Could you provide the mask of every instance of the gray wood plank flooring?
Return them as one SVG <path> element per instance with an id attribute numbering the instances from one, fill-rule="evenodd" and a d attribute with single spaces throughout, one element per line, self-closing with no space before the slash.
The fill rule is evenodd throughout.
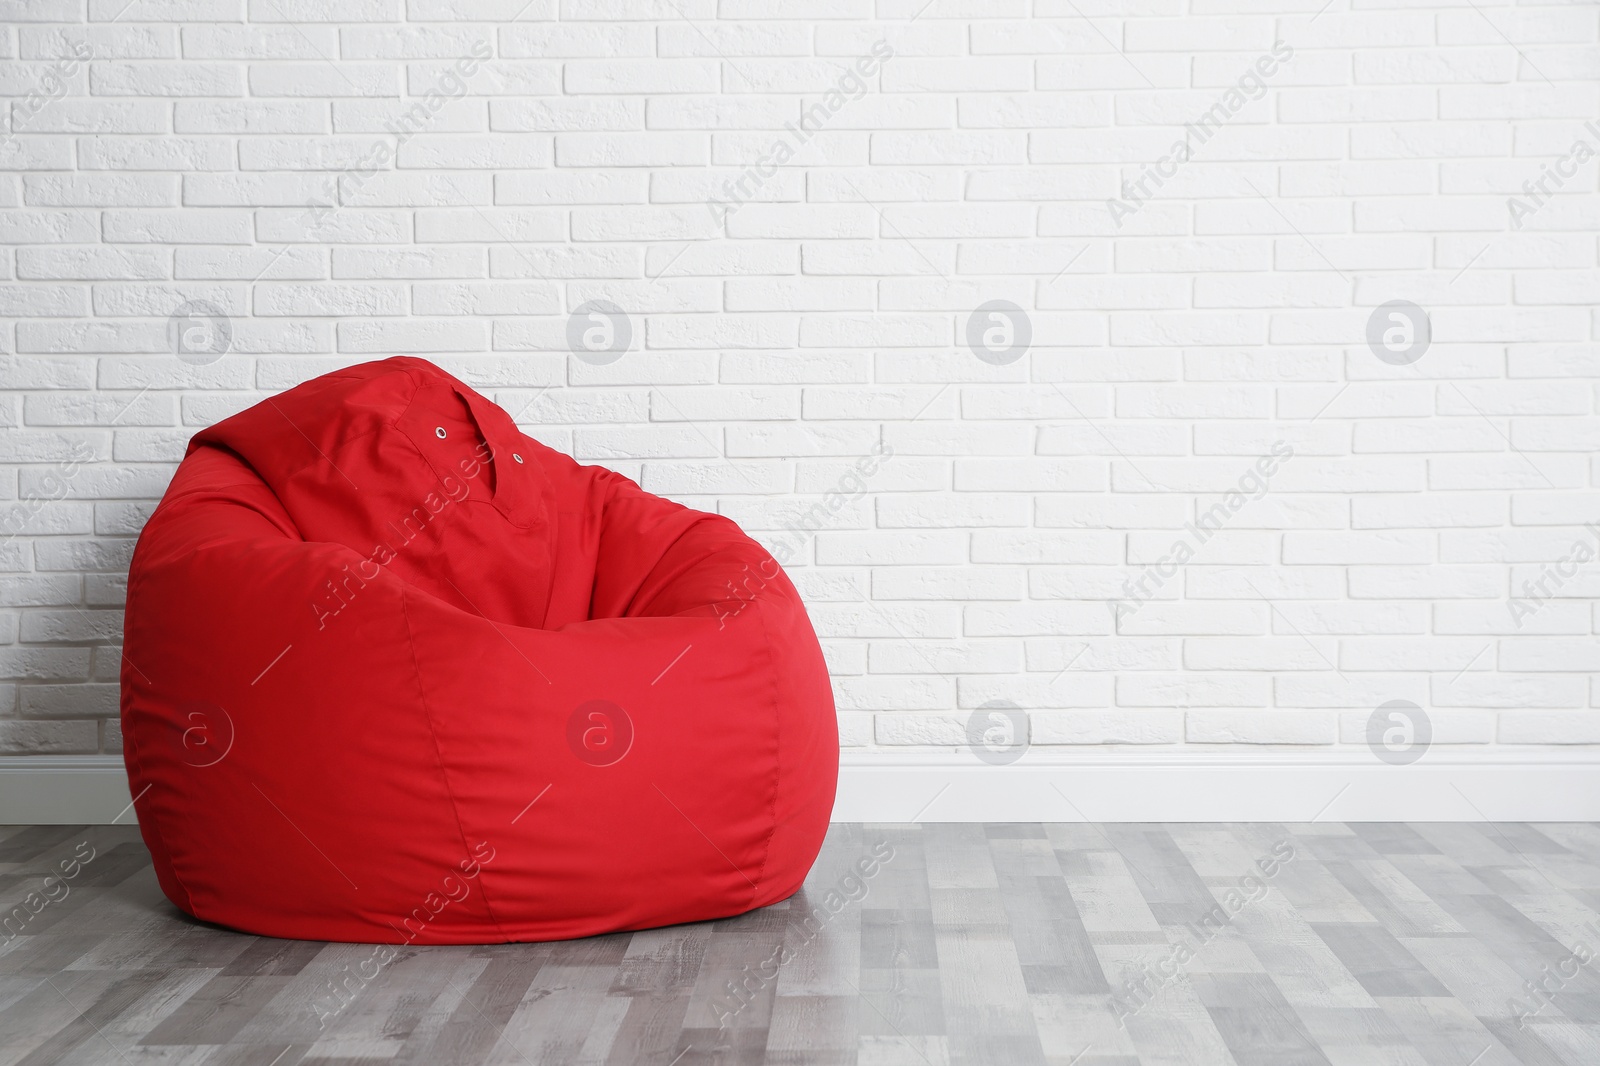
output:
<path id="1" fill-rule="evenodd" d="M 189 921 L 164 900 L 133 827 L 0 826 L 0 1063 L 306 1066 L 824 1064 L 875 1066 L 1230 1064 L 1237 1066 L 1596 1066 L 1600 1050 L 1600 825 L 1284 824 L 836 824 L 804 891 L 789 901 L 736 919 L 550 944 L 401 948 L 388 965 L 372 966 L 372 946 L 270 940 Z M 61 863 L 92 852 L 71 879 L 46 881 Z M 894 853 L 862 877 L 857 864 L 885 845 Z"/>

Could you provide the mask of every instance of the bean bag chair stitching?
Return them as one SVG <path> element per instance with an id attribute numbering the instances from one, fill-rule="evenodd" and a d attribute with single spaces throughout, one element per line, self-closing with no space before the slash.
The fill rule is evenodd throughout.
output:
<path id="1" fill-rule="evenodd" d="M 158 844 L 160 854 L 154 855 L 156 867 L 166 869 L 175 885 L 184 897 L 184 909 L 190 914 L 196 913 L 193 896 L 188 886 L 183 883 L 171 858 L 172 852 L 154 818 L 140 818 L 141 830 L 147 843 L 153 840 Z M 139 754 L 138 729 L 125 730 L 125 749 L 131 754 L 138 771 L 138 779 L 154 781 L 145 770 Z M 147 829 L 144 825 L 145 821 L 151 823 Z M 148 785 L 146 791 L 140 798 L 150 790 Z M 130 598 L 132 590 L 130 585 Z"/>
<path id="2" fill-rule="evenodd" d="M 319 462 L 327 462 L 359 492 L 362 488 L 346 475 L 338 467 L 294 421 L 269 397 L 268 402 L 279 415 L 303 438 L 314 453 L 314 458 L 309 458 L 285 474 L 292 478 L 298 472 Z M 340 443 L 344 444 L 362 439 L 380 433 L 386 426 L 381 422 L 371 429 L 341 436 Z M 202 445 L 199 439 L 209 431 L 203 431 L 191 441 L 190 450 Z M 205 441 L 203 446 L 216 446 L 212 441 Z M 258 473 L 263 482 L 267 483 L 266 477 Z M 254 473 L 254 467 L 244 460 Z"/>
<path id="3" fill-rule="evenodd" d="M 412 382 L 412 392 L 405 405 L 394 419 L 380 428 L 391 429 L 412 446 L 422 461 L 441 482 L 447 476 L 456 476 L 457 471 L 448 467 L 442 471 L 427 448 L 410 432 L 404 427 L 405 420 L 415 405 L 424 385 L 410 370 L 402 371 Z M 493 466 L 494 454 L 494 444 L 469 400 L 459 389 L 452 389 L 454 393 L 468 409 L 470 419 L 478 430 L 478 435 L 491 450 L 489 461 L 483 465 L 495 474 L 494 491 L 491 495 L 491 500 L 500 496 L 502 480 Z M 493 507 L 494 503 L 486 501 L 472 501 Z"/>
<path id="4" fill-rule="evenodd" d="M 767 669 L 770 691 L 767 706 L 773 720 L 774 752 L 772 779 L 767 805 L 770 825 L 765 838 L 760 869 L 752 885 L 752 904 L 760 895 L 771 853 L 771 847 L 777 831 L 777 804 L 782 786 L 782 716 L 779 712 L 779 694 L 776 670 Z M 655 567 L 640 577 L 640 587 L 653 581 L 658 585 L 656 596 L 668 592 L 678 578 L 703 566 L 705 560 L 692 558 L 679 564 L 666 575 L 660 575 Z M 774 640 L 764 612 L 765 605 L 757 598 L 740 601 L 742 610 L 752 606 L 762 628 L 763 638 L 761 645 L 770 665 L 775 663 Z M 714 526 L 728 520 L 716 514 L 706 514 L 684 530 L 661 552 L 662 557 L 669 555 L 672 548 L 692 533 L 707 525 Z M 639 589 L 635 589 L 624 611 L 624 616 L 634 616 L 635 610 L 643 614 L 651 605 L 637 603 Z M 744 869 L 729 859 L 730 864 L 748 881 L 749 877 Z M 714 608 L 728 600 L 713 600 L 704 605 Z M 674 615 L 690 614 L 698 608 L 688 608 Z"/>
<path id="5" fill-rule="evenodd" d="M 668 556 L 684 539 L 704 526 L 717 524 L 716 520 L 719 516 L 707 514 L 686 528 L 661 550 L 657 564 L 640 576 L 639 585 L 632 592 L 619 617 L 650 617 L 649 609 L 655 597 L 669 592 L 677 579 L 705 565 L 703 559 L 687 559 L 665 574 L 659 574 L 660 560 Z M 650 599 L 642 604 L 637 601 L 642 587 L 653 582 L 659 586 Z M 687 613 L 695 607 L 673 613 L 679 615 Z M 726 601 L 715 600 L 704 606 L 709 606 Z M 591 584 L 591 612 L 593 601 L 593 584 Z"/>
<path id="6" fill-rule="evenodd" d="M 489 452 L 479 465 L 493 477 L 493 489 L 486 501 L 468 495 L 458 504 L 493 510 L 517 529 L 532 530 L 545 523 L 553 529 L 559 524 L 559 514 L 550 480 L 537 458 L 530 454 L 531 463 L 521 463 L 523 474 L 536 480 L 534 490 L 521 501 L 515 500 L 513 485 L 497 466 L 502 450 L 512 454 L 516 449 L 502 446 L 499 432 L 491 429 L 491 425 L 499 421 L 495 416 L 502 415 L 511 432 L 519 437 L 524 436 L 509 415 L 491 405 L 485 410 L 475 392 L 453 383 L 450 390 L 463 404 L 483 446 Z M 425 435 L 420 440 L 406 428 L 406 420 L 428 383 L 418 371 L 402 366 L 396 371 L 408 378 L 413 388 L 399 414 L 383 422 L 374 433 L 388 428 L 410 445 L 443 486 L 445 477 L 458 477 L 459 469 L 446 464 L 442 468 L 432 454 L 433 440 Z M 542 624 L 547 619 L 554 585 L 552 581 L 545 584 L 538 614 Z M 546 569 L 553 572 L 555 560 L 550 557 L 550 540 L 546 538 L 529 546 L 535 551 L 543 551 Z M 461 590 L 449 582 L 473 613 L 499 627 L 471 602 Z"/>
<path id="7" fill-rule="evenodd" d="M 363 416 L 373 423 L 370 427 L 342 433 L 338 441 L 341 447 L 378 434 L 387 429 L 396 432 L 415 447 L 415 441 L 396 424 L 414 405 L 424 383 L 412 369 L 397 366 L 391 373 L 402 375 L 412 383 L 412 391 L 400 416 L 389 419 L 372 410 Z M 315 442 L 275 401 L 272 396 L 265 400 L 306 443 L 313 453 L 299 463 L 285 468 L 284 477 L 289 480 L 305 469 L 321 462 L 326 462 L 358 491 L 362 491 Z M 226 444 L 213 438 L 214 427 L 207 427 L 192 437 L 184 457 L 201 447 L 218 448 L 237 458 L 266 485 L 272 483 L 244 457 Z M 347 372 L 337 372 L 320 379 L 331 384 L 348 380 L 361 380 L 361 375 Z M 419 455 L 437 475 L 437 469 L 420 447 Z M 189 492 L 173 498 L 178 500 L 195 492 Z"/>
<path id="8" fill-rule="evenodd" d="M 485 418 L 470 392 L 451 385 L 451 390 L 464 404 L 481 440 L 491 451 L 481 465 L 494 474 L 495 482 L 490 499 L 482 500 L 469 496 L 457 505 L 494 510 L 519 529 L 536 527 L 539 523 L 535 509 L 539 504 L 547 515 L 552 511 L 550 484 L 536 461 L 529 472 L 539 481 L 538 490 L 528 502 L 529 515 L 520 518 L 502 492 L 503 479 L 495 466 L 499 450 L 484 424 Z M 412 448 L 418 457 L 442 484 L 444 477 L 456 477 L 456 471 L 446 467 L 444 474 L 430 453 L 425 441 L 420 441 L 402 425 L 428 383 L 416 370 L 402 366 L 390 371 L 405 378 L 411 386 L 410 394 L 397 415 L 388 418 L 373 411 L 365 415 L 375 423 L 369 428 L 341 435 L 337 443 L 341 449 L 355 442 L 389 431 Z M 269 397 L 270 405 L 306 442 L 315 454 L 285 471 L 284 478 L 289 481 L 300 472 L 325 461 L 358 491 L 362 491 L 315 442 Z M 190 444 L 189 453 L 201 446 L 220 448 L 235 456 L 265 484 L 272 483 L 242 456 L 220 442 L 200 440 L 210 432 L 204 429 Z M 362 380 L 362 375 L 348 372 L 328 375 L 326 381 Z M 541 616 L 547 615 L 551 588 L 547 585 Z M 298 540 L 310 541 L 290 520 L 290 526 Z M 472 612 L 488 620 L 474 605 Z M 456 593 L 470 605 L 465 595 L 457 588 Z M 536 546 L 545 548 L 548 554 L 548 543 Z M 360 558 L 360 553 L 351 548 L 351 552 Z M 185 493 L 175 499 L 193 494 Z"/>
<path id="9" fill-rule="evenodd" d="M 411 658 L 419 702 L 428 725 L 434 753 L 443 785 L 450 798 L 452 812 L 462 844 L 462 855 L 472 855 L 472 849 L 467 842 L 467 835 L 461 820 L 460 811 L 450 779 L 450 771 L 444 760 L 439 744 L 432 711 L 422 682 L 420 662 L 417 657 L 414 631 L 411 620 L 409 599 L 412 591 L 401 583 L 400 598 L 403 618 L 406 626 L 408 650 Z M 480 884 L 485 907 L 503 942 L 509 940 L 495 912 L 486 884 Z"/>
<path id="10" fill-rule="evenodd" d="M 503 477 L 497 465 L 502 450 L 508 453 L 516 451 L 502 439 L 504 429 L 520 438 L 524 436 L 510 417 L 503 410 L 488 404 L 472 391 L 454 383 L 450 390 L 464 405 L 481 441 L 490 452 L 481 465 L 493 475 L 494 487 L 489 501 L 471 501 L 494 508 L 511 524 L 522 529 L 535 528 L 556 513 L 549 479 L 539 462 L 518 464 L 524 468 L 520 476 L 531 476 L 536 482 L 535 491 L 528 494 L 519 511 L 515 476 Z M 447 476 L 456 476 L 457 470 L 446 465 L 443 474 L 431 455 L 432 439 L 426 436 L 419 442 L 404 426 L 404 421 L 427 385 L 414 370 L 404 369 L 414 386 L 406 405 L 393 421 L 392 427 L 415 446 L 425 462 L 441 480 Z"/>
<path id="11" fill-rule="evenodd" d="M 490 618 L 480 609 L 470 601 L 454 582 L 445 577 L 445 580 L 468 605 L 469 610 L 464 610 L 442 597 L 434 596 L 422 590 L 417 590 L 406 584 L 406 591 L 428 596 L 453 609 L 480 619 L 490 626 L 547 684 L 553 684 L 550 678 L 513 642 L 509 638 L 501 628 L 501 624 Z M 552 632 L 542 627 L 526 627 L 507 622 L 515 629 L 522 629 L 540 632 Z M 415 661 L 415 649 L 413 644 L 413 658 Z"/>
<path id="12" fill-rule="evenodd" d="M 778 712 L 779 695 L 775 670 L 767 669 L 771 691 L 769 706 L 773 721 L 775 757 L 773 761 L 772 782 L 768 807 L 769 811 L 769 827 L 764 848 L 761 870 L 756 880 L 758 887 L 765 879 L 766 868 L 771 855 L 771 846 L 777 831 L 777 801 L 781 786 L 782 746 L 782 714 Z M 772 635 L 768 626 L 763 607 L 759 601 L 755 601 L 757 618 L 760 622 L 765 639 L 762 645 L 771 666 L 775 661 Z M 759 888 L 752 898 L 752 906 L 759 895 Z"/>
<path id="13" fill-rule="evenodd" d="M 773 720 L 774 738 L 774 754 L 772 780 L 767 803 L 770 827 L 765 837 L 761 866 L 751 886 L 751 905 L 760 896 L 777 828 L 777 801 L 781 791 L 782 741 L 782 715 L 778 712 L 779 700 L 776 671 L 768 668 L 770 693 L 767 706 Z M 677 578 L 704 565 L 704 560 L 691 558 L 681 563 L 666 575 L 659 575 L 654 567 L 641 578 L 641 587 L 653 578 L 658 585 L 658 595 L 670 589 Z M 770 665 L 775 661 L 774 641 L 759 598 L 744 602 L 757 608 L 755 614 L 760 622 L 764 638 L 761 645 Z M 661 553 L 664 558 L 686 537 L 703 526 L 716 525 L 722 516 L 707 514 L 680 533 Z M 637 610 L 643 613 L 650 605 L 636 603 L 639 590 L 635 589 L 625 609 L 625 617 Z M 730 859 L 730 864 L 749 881 L 745 871 Z M 713 607 L 727 600 L 712 600 L 706 605 Z M 694 608 L 675 613 L 680 615 L 691 613 Z"/>
<path id="14" fill-rule="evenodd" d="M 766 833 L 760 867 L 753 880 L 745 868 L 736 863 L 709 834 L 705 833 L 691 817 L 656 784 L 652 783 L 658 792 L 724 859 L 751 886 L 750 901 L 740 914 L 752 909 L 762 893 L 761 885 L 765 880 L 766 870 L 771 854 L 771 846 L 777 830 L 776 809 L 780 783 L 780 770 L 775 761 L 772 776 L 772 782 L 767 803 L 770 827 Z M 771 694 L 768 705 L 772 712 L 774 736 L 774 752 L 781 751 L 781 715 L 777 714 L 778 693 L 775 676 L 771 682 Z M 769 661 L 773 658 L 771 638 L 763 617 L 762 628 L 766 637 L 761 646 Z"/>
<path id="15" fill-rule="evenodd" d="M 456 477 L 456 472 L 448 469 L 442 472 L 427 448 L 411 433 L 403 427 L 399 419 L 389 427 L 401 441 L 410 446 L 420 460 L 434 475 L 441 489 L 447 477 Z M 470 494 L 459 503 L 466 504 L 474 504 L 499 512 L 515 525 L 519 525 L 505 510 L 504 506 L 497 506 L 495 500 L 500 495 L 498 491 L 500 483 L 497 478 L 494 491 L 487 500 L 474 500 Z M 485 468 L 493 470 L 492 460 L 484 464 Z"/>
<path id="16" fill-rule="evenodd" d="M 241 480 L 224 485 L 195 487 L 163 496 L 161 503 L 176 510 L 179 502 L 210 495 L 217 495 L 220 488 L 257 488 L 266 485 L 265 479 L 258 475 L 242 455 L 220 443 L 207 442 L 202 445 L 191 441 L 186 456 L 203 447 L 226 454 L 256 475 L 257 481 Z M 273 513 L 245 504 L 238 504 L 246 507 L 275 525 L 282 532 L 306 543 L 310 543 L 288 513 L 280 508 L 280 513 Z M 136 577 L 143 578 L 142 573 L 136 573 L 130 563 L 130 590 Z M 138 550 L 136 545 L 135 554 L 136 559 Z"/>
<path id="17" fill-rule="evenodd" d="M 160 819 L 154 817 L 142 818 L 136 816 L 147 843 L 153 839 L 159 846 L 160 854 L 153 856 L 158 868 L 164 867 L 174 884 L 183 895 L 186 905 L 185 910 L 191 915 L 195 913 L 194 895 L 184 881 L 171 857 L 174 853 L 161 830 Z M 124 723 L 124 746 L 126 752 L 130 745 L 133 760 L 138 769 L 138 778 L 150 782 L 156 781 L 146 769 L 140 755 L 141 742 L 140 731 L 136 723 Z M 130 579 L 125 598 L 125 609 L 138 598 L 147 579 L 147 572 L 130 565 Z M 197 490 L 180 494 L 179 499 L 199 495 L 208 490 Z M 127 657 L 123 648 L 121 657 L 131 664 L 143 676 L 144 672 Z M 136 798 L 143 799 L 151 789 L 147 786 Z M 153 685 L 153 680 L 147 677 L 146 682 Z M 190 450 L 196 446 L 191 442 Z"/>
<path id="18" fill-rule="evenodd" d="M 443 476 L 456 476 L 455 474 L 438 475 L 438 471 L 424 450 L 412 436 L 397 426 L 392 426 L 398 438 L 409 446 L 417 453 L 419 459 L 440 478 L 440 487 L 443 488 Z M 458 507 L 486 508 L 504 516 L 519 528 L 529 528 L 529 525 L 520 525 L 503 509 L 490 500 L 476 500 L 469 495 L 454 504 Z M 470 600 L 463 591 L 447 578 L 444 578 L 464 604 L 471 609 L 467 612 L 484 619 L 498 630 L 499 623 L 491 619 Z M 434 597 L 447 604 L 462 609 L 457 605 L 442 597 Z M 547 590 L 543 614 L 548 612 L 548 594 Z M 487 469 L 493 461 L 492 457 L 483 464 Z M 361 558 L 360 552 L 349 549 L 357 558 Z M 428 536 L 426 532 L 418 536 Z"/>
<path id="19" fill-rule="evenodd" d="M 158 868 L 164 868 L 184 897 L 183 909 L 193 916 L 197 911 L 193 893 L 185 882 L 177 864 L 171 860 L 172 851 L 162 831 L 162 819 L 155 817 L 139 818 L 147 844 L 153 839 L 158 844 L 161 854 L 154 856 Z M 124 747 L 132 757 L 138 779 L 154 782 L 140 756 L 141 738 L 140 719 L 124 723 Z M 130 576 L 125 603 L 130 606 L 143 596 L 143 588 L 152 573 L 148 569 L 135 566 L 130 560 Z M 309 543 L 287 513 L 275 514 L 253 507 L 252 511 L 267 520 L 288 535 L 298 539 L 303 543 Z M 207 486 L 181 492 L 162 502 L 172 505 L 172 514 L 182 513 L 179 502 L 217 494 L 219 486 Z M 204 446 L 224 452 L 260 478 L 245 458 L 230 448 L 216 444 L 200 444 L 191 440 L 188 453 Z M 242 480 L 234 485 L 251 487 L 251 482 Z M 143 671 L 133 664 L 136 671 L 145 676 Z M 154 683 L 146 676 L 146 683 Z"/>

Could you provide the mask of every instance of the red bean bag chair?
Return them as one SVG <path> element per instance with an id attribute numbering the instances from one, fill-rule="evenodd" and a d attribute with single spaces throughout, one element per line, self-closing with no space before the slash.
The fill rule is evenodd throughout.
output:
<path id="1" fill-rule="evenodd" d="M 256 934 L 335 941 L 448 944 L 559 939 L 735 915 L 794 894 L 818 853 L 835 794 L 838 744 L 831 689 L 818 643 L 796 591 L 771 556 L 730 521 L 654 497 L 620 474 L 579 464 L 520 433 L 507 413 L 425 360 L 395 357 L 319 377 L 199 433 L 139 540 L 129 576 L 121 698 L 126 764 L 141 829 L 165 895 L 191 916 Z"/>

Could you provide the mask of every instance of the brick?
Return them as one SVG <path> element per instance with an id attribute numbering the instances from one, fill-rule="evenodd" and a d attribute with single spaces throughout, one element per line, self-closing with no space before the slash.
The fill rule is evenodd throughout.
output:
<path id="1" fill-rule="evenodd" d="M 939 674 L 1014 673 L 1022 668 L 1022 646 L 1016 641 L 973 641 L 953 644 L 900 640 L 896 641 L 873 641 L 868 648 L 868 671 L 874 674 Z"/>
<path id="2" fill-rule="evenodd" d="M 1200 744 L 1255 744 L 1326 745 L 1335 743 L 1338 738 L 1338 720 L 1333 712 L 1309 710 L 1259 710 L 1208 709 L 1188 711 L 1185 716 L 1185 741 Z"/>
<path id="3" fill-rule="evenodd" d="M 1508 709 L 1582 707 L 1586 705 L 1588 694 L 1588 678 L 1580 674 L 1541 673 L 1524 675 L 1503 672 L 1497 674 L 1471 673 L 1454 680 L 1438 677 L 1433 678 L 1433 701 L 1440 706 L 1487 707 Z"/>
<path id="4" fill-rule="evenodd" d="M 339 54 L 338 36 L 330 27 L 270 26 L 188 25 L 182 29 L 182 51 L 185 59 L 215 60 L 265 60 L 332 59 Z"/>
<path id="5" fill-rule="evenodd" d="M 11 680 L 35 680 L 58 681 L 80 680 L 87 677 L 89 666 L 89 650 L 85 648 L 0 647 L 0 678 Z"/>
<path id="6" fill-rule="evenodd" d="M 1271 679 L 1263 674 L 1186 672 L 1174 674 L 1143 672 L 1118 676 L 1116 684 L 1116 700 L 1119 706 L 1146 707 L 1258 707 L 1270 703 Z"/>
<path id="7" fill-rule="evenodd" d="M 571 94 L 646 94 L 715 93 L 722 88 L 718 62 L 698 59 L 635 59 L 631 60 L 581 60 L 564 64 L 563 89 Z"/>
<path id="8" fill-rule="evenodd" d="M 1304 532 L 1289 532 L 1284 534 L 1283 561 L 1289 564 L 1331 563 L 1336 564 L 1373 563 L 1394 564 L 1415 563 L 1425 564 L 1434 562 L 1436 557 L 1436 537 L 1424 532 L 1354 533 Z"/>
<path id="9" fill-rule="evenodd" d="M 1072 678 L 1052 678 L 1040 675 L 1018 677 L 998 674 L 982 674 L 964 675 L 957 679 L 958 705 L 971 713 L 986 703 L 999 700 L 1023 705 L 1030 709 L 1039 708 L 1100 708 L 1111 702 L 1112 677 L 1101 674 L 1080 673 Z"/>
<path id="10" fill-rule="evenodd" d="M 1183 712 L 1174 710 L 1144 709 L 1034 711 L 1030 716 L 1030 742 L 1036 745 L 1101 744 L 1178 744 L 1184 739 Z"/>
<path id="11" fill-rule="evenodd" d="M 90 65 L 90 85 L 92 93 L 97 96 L 222 97 L 242 97 L 245 80 L 241 69 L 227 64 L 205 63 L 103 62 Z"/>
<path id="12" fill-rule="evenodd" d="M 177 205 L 178 181 L 175 175 L 151 174 L 90 173 L 86 174 L 23 174 L 23 202 L 30 206 L 59 207 L 160 207 Z"/>
<path id="13" fill-rule="evenodd" d="M 822 531 L 816 536 L 815 555 L 818 565 L 958 565 L 965 557 L 964 537 L 946 532 L 865 532 L 859 533 Z"/>
<path id="14" fill-rule="evenodd" d="M 1183 641 L 1182 664 L 1187 670 L 1202 671 L 1220 670 L 1229 671 L 1253 670 L 1288 671 L 1328 671 L 1328 664 L 1312 645 L 1297 638 L 1260 640 L 1225 637 L 1193 637 Z"/>
<path id="15" fill-rule="evenodd" d="M 391 97 L 399 94 L 400 81 L 393 66 L 367 66 L 345 63 L 257 63 L 250 66 L 248 72 L 248 89 L 251 96 L 268 98 L 279 97 Z M 236 93 L 214 93 L 208 95 L 241 95 Z"/>
<path id="16" fill-rule="evenodd" d="M 1584 711 L 1572 710 L 1562 711 L 1508 710 L 1500 715 L 1497 739 L 1503 744 L 1600 744 L 1600 715 L 1591 710 Z"/>
<path id="17" fill-rule="evenodd" d="M 953 600 L 1018 600 L 1023 596 L 1022 571 L 1012 569 L 940 567 L 891 567 L 872 572 L 871 593 L 874 599 Z"/>
<path id="18" fill-rule="evenodd" d="M 343 320 L 338 323 L 338 345 L 340 351 L 380 355 L 404 353 L 430 353 L 486 350 L 488 345 L 486 324 L 478 321 L 408 319 L 392 321 Z"/>
<path id="19" fill-rule="evenodd" d="M 173 131 L 180 134 L 322 134 L 327 132 L 326 108 L 313 101 L 263 100 L 179 100 L 172 105 Z M 147 128 L 130 130 L 96 130 L 92 132 L 161 132 Z"/>
<path id="20" fill-rule="evenodd" d="M 92 753 L 98 750 L 97 722 L 92 720 L 45 721 L 11 721 L 0 719 L 0 755 L 52 755 Z"/>
<path id="21" fill-rule="evenodd" d="M 1486 744 L 1494 741 L 1496 730 L 1496 716 L 1494 712 L 1481 710 L 1460 710 L 1430 707 L 1427 711 L 1431 732 L 1430 744 Z M 1340 715 L 1340 738 L 1343 743 L 1365 745 L 1368 741 L 1367 729 L 1372 711 L 1364 708 L 1356 711 L 1347 711 Z"/>

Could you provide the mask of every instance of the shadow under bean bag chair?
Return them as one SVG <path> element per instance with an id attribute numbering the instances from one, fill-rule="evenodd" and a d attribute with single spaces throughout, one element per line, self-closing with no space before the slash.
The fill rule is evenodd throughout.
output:
<path id="1" fill-rule="evenodd" d="M 521 434 L 507 413 L 427 361 L 400 357 L 336 372 L 298 386 L 199 433 L 139 540 L 129 575 L 121 707 L 131 794 L 164 893 L 189 915 L 256 934 L 321 940 L 436 944 L 558 939 L 735 915 L 794 894 L 818 853 L 834 799 L 839 748 L 829 677 L 800 597 L 772 557 L 729 520 L 673 504 L 600 467 L 583 466 Z"/>

